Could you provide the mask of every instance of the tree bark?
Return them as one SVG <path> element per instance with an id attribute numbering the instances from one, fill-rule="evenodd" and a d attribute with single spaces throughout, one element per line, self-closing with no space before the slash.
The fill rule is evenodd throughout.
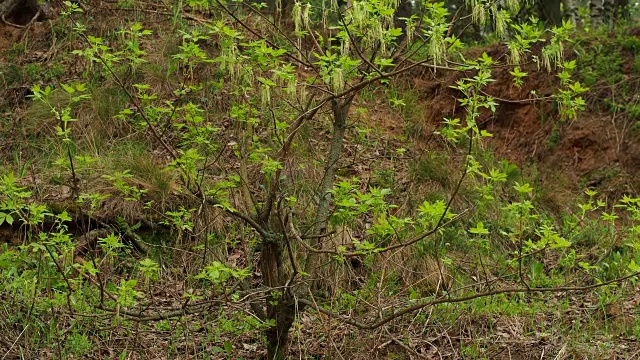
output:
<path id="1" fill-rule="evenodd" d="M 406 30 L 407 20 L 412 16 L 413 12 L 413 5 L 412 1 L 408 0 L 401 0 L 395 14 L 395 21 L 396 27 L 401 28 L 402 32 L 401 36 L 397 39 L 398 45 L 402 42 L 406 36 Z"/>
<path id="2" fill-rule="evenodd" d="M 558 26 L 562 25 L 562 13 L 560 3 L 561 5 L 561 0 L 541 0 L 539 3 L 540 17 L 546 24 L 554 26 Z"/>
<path id="3" fill-rule="evenodd" d="M 343 143 L 347 127 L 347 117 L 350 104 L 350 100 L 339 100 L 335 99 L 332 104 L 333 120 L 333 132 L 328 154 L 325 160 L 325 167 L 324 174 L 319 191 L 319 201 L 316 209 L 315 224 L 315 233 L 319 235 L 325 233 L 328 225 L 329 210 L 331 197 L 331 190 L 333 186 L 338 168 L 338 162 L 342 154 L 343 147 Z M 313 276 L 317 274 L 318 269 L 321 262 L 321 257 L 317 254 L 310 253 L 305 264 L 305 271 Z M 318 243 L 313 243 L 312 246 L 317 247 Z"/>
<path id="4" fill-rule="evenodd" d="M 267 309 L 267 318 L 275 321 L 275 326 L 266 330 L 267 348 L 267 360 L 286 360 L 289 350 L 289 331 L 292 326 L 295 319 L 296 311 L 295 304 L 289 295 L 285 294 L 281 299 L 272 299 L 268 300 Z"/>
<path id="5" fill-rule="evenodd" d="M 289 331 L 293 324 L 296 314 L 296 306 L 290 289 L 284 288 L 287 284 L 290 274 L 290 272 L 283 258 L 285 244 L 283 238 L 277 234 L 270 234 L 269 236 L 262 239 L 263 241 L 260 264 L 263 278 L 265 285 L 273 289 L 267 298 L 265 303 L 266 311 L 266 319 L 274 322 L 273 326 L 266 330 L 267 350 L 267 360 L 286 360 L 289 349 Z"/>
<path id="6" fill-rule="evenodd" d="M 320 234 L 325 232 L 327 226 L 329 207 L 331 196 L 330 192 L 333 186 L 338 166 L 338 162 L 342 153 L 344 139 L 347 126 L 347 116 L 350 104 L 346 104 L 339 100 L 334 100 L 332 106 L 333 118 L 333 132 L 328 155 L 325 161 L 325 167 L 324 176 L 321 184 L 320 193 L 320 199 L 316 214 L 316 224 L 319 224 L 318 229 Z"/>

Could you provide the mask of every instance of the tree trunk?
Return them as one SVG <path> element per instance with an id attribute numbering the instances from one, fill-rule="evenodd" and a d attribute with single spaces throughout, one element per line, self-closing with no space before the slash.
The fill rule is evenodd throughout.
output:
<path id="1" fill-rule="evenodd" d="M 412 1 L 408 0 L 401 0 L 395 14 L 395 26 L 401 28 L 402 32 L 401 36 L 397 39 L 398 45 L 402 42 L 406 36 L 406 26 L 407 20 L 412 16 L 413 12 L 413 5 Z"/>
<path id="2" fill-rule="evenodd" d="M 266 301 L 266 318 L 274 322 L 274 326 L 266 330 L 267 350 L 267 360 L 283 360 L 287 358 L 289 343 L 289 331 L 293 324 L 297 311 L 302 311 L 302 307 L 296 308 L 291 289 L 279 290 L 287 285 L 291 272 L 284 260 L 286 242 L 281 235 L 271 234 L 262 239 L 261 268 L 264 284 L 273 289 Z M 325 173 L 320 188 L 320 198 L 316 214 L 316 232 L 322 233 L 326 232 L 331 195 L 330 191 L 333 185 L 338 167 L 338 161 L 341 157 L 344 139 L 347 127 L 347 116 L 351 101 L 351 100 L 334 100 L 332 104 L 333 116 L 333 133 L 328 155 L 325 161 Z M 321 259 L 315 254 L 310 254 L 305 265 L 305 271 L 316 276 Z"/>
<path id="3" fill-rule="evenodd" d="M 316 224 L 318 224 L 318 233 L 324 233 L 326 229 L 329 212 L 329 207 L 331 195 L 330 192 L 333 186 L 338 166 L 338 162 L 342 153 L 344 138 L 347 126 L 347 116 L 350 104 L 338 100 L 334 100 L 332 106 L 333 118 L 333 132 L 328 155 L 325 161 L 325 169 L 323 178 L 320 189 L 320 197 L 318 207 L 316 213 Z"/>
<path id="4" fill-rule="evenodd" d="M 573 24 L 575 25 L 578 21 L 579 20 L 579 16 L 577 4 L 577 0 L 562 0 L 563 14 L 564 12 L 564 18 L 568 20 Z"/>
<path id="5" fill-rule="evenodd" d="M 562 25 L 562 13 L 560 3 L 561 5 L 561 0 L 541 0 L 539 3 L 540 17 L 546 24 L 554 26 L 558 26 Z"/>
<path id="6" fill-rule="evenodd" d="M 283 360 L 287 357 L 289 345 L 289 331 L 292 326 L 295 319 L 296 311 L 295 303 L 291 294 L 291 289 L 283 289 L 287 284 L 289 277 L 289 272 L 286 264 L 283 260 L 284 248 L 284 241 L 280 235 L 270 233 L 269 237 L 263 239 L 261 258 L 260 262 L 263 279 L 266 286 L 273 289 L 266 300 L 266 319 L 274 322 L 273 326 L 266 330 L 267 350 L 267 360 Z"/>
<path id="7" fill-rule="evenodd" d="M 328 225 L 329 209 L 331 197 L 331 190 L 333 186 L 338 166 L 338 162 L 341 156 L 343 148 L 343 143 L 347 126 L 347 116 L 350 105 L 350 100 L 334 100 L 332 105 L 333 117 L 333 130 L 332 137 L 328 154 L 325 160 L 325 167 L 324 174 L 319 191 L 319 201 L 316 209 L 315 224 L 315 234 L 321 234 L 325 233 Z M 318 268 L 321 262 L 321 257 L 317 254 L 310 253 L 305 264 L 305 271 L 313 276 L 317 275 Z M 310 244 L 315 247 L 319 244 Z"/>
<path id="8" fill-rule="evenodd" d="M 276 299 L 270 298 L 267 302 L 267 319 L 276 321 L 274 326 L 266 330 L 267 348 L 267 360 L 286 360 L 289 349 L 289 331 L 292 326 L 295 319 L 296 311 L 295 304 L 292 300 L 290 294 L 285 294 L 282 298 Z"/>

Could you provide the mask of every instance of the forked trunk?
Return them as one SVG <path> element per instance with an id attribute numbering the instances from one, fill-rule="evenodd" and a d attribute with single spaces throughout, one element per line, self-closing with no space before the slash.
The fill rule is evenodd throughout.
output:
<path id="1" fill-rule="evenodd" d="M 553 26 L 562 26 L 562 14 L 560 5 L 561 1 L 559 0 L 543 0 L 539 2 L 539 7 L 541 15 L 542 20 L 548 25 Z"/>
<path id="2" fill-rule="evenodd" d="M 293 324 L 297 311 L 302 311 L 301 307 L 297 308 L 290 289 L 283 289 L 287 284 L 291 272 L 284 260 L 285 244 L 283 237 L 272 233 L 262 238 L 262 250 L 260 264 L 265 285 L 273 289 L 266 301 L 266 319 L 273 322 L 273 326 L 266 331 L 267 349 L 267 360 L 286 360 L 289 349 L 289 331 Z M 316 230 L 320 233 L 324 233 L 326 229 L 330 202 L 330 191 L 334 182 L 339 160 L 342 153 L 344 137 L 347 127 L 347 115 L 351 100 L 340 101 L 335 99 L 332 107 L 334 116 L 333 127 L 333 133 L 328 156 L 325 162 L 325 174 L 320 187 L 321 194 L 316 216 L 318 226 Z M 313 275 L 317 275 L 317 269 L 320 259 L 316 256 L 310 256 L 307 260 L 306 271 Z"/>

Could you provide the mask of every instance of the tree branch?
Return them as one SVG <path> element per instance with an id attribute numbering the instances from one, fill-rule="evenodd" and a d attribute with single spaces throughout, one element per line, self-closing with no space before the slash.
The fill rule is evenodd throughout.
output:
<path id="1" fill-rule="evenodd" d="M 629 275 L 602 283 L 585 286 L 542 288 L 507 288 L 484 292 L 456 298 L 441 298 L 412 305 L 392 313 L 385 317 L 377 321 L 370 323 L 361 322 L 348 317 L 345 317 L 336 312 L 320 307 L 311 301 L 304 299 L 298 299 L 299 303 L 309 306 L 326 315 L 363 330 L 372 330 L 380 327 L 402 316 L 426 307 L 444 304 L 458 303 L 480 298 L 503 294 L 516 293 L 546 293 L 569 292 L 574 292 L 590 290 L 621 282 L 640 275 L 640 271 Z"/>

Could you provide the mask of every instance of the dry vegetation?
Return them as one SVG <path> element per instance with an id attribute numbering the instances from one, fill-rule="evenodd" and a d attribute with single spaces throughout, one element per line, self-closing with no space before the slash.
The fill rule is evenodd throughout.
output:
<path id="1" fill-rule="evenodd" d="M 259 140 L 277 148 L 268 129 L 259 128 L 247 139 L 248 126 L 233 117 L 233 106 L 239 97 L 218 64 L 201 63 L 186 71 L 172 57 L 180 52 L 183 30 L 204 29 L 217 10 L 167 8 L 137 0 L 127 7 L 115 2 L 91 0 L 76 19 L 115 50 L 127 42 L 122 30 L 137 22 L 154 33 L 139 40 L 147 61 L 134 67 L 113 65 L 117 78 L 71 51 L 88 48 L 86 37 L 73 31 L 73 18 L 60 15 L 66 5 L 55 4 L 56 18 L 31 24 L 27 30 L 0 24 L 0 176 L 15 174 L 19 186 L 29 190 L 28 203 L 43 204 L 51 215 L 36 225 L 0 222 L 0 270 L 6 274 L 0 285 L 0 359 L 92 358 L 149 359 L 250 359 L 264 357 L 266 321 L 255 308 L 276 301 L 260 262 L 266 250 L 257 230 L 239 220 L 232 211 L 252 213 L 247 204 L 269 202 L 265 168 L 242 159 Z M 434 132 L 443 130 L 442 119 L 465 116 L 455 81 L 472 76 L 473 71 L 452 72 L 417 66 L 387 83 L 368 86 L 353 99 L 335 183 L 357 178 L 356 191 L 389 188 L 387 216 L 415 217 L 425 200 L 434 204 L 455 195 L 450 207 L 458 215 L 432 238 L 378 254 L 363 253 L 336 261 L 329 255 L 320 286 L 299 275 L 300 287 L 307 290 L 291 329 L 291 359 L 631 359 L 640 355 L 637 287 L 635 277 L 627 278 L 638 256 L 632 245 L 633 214 L 622 213 L 614 222 L 602 218 L 625 193 L 637 197 L 640 184 L 639 114 L 640 40 L 632 30 L 619 29 L 617 35 L 595 35 L 575 41 L 575 54 L 607 41 L 624 48 L 617 72 L 622 78 L 604 78 L 602 66 L 614 61 L 606 56 L 585 59 L 579 77 L 592 82 L 585 111 L 569 122 L 560 122 L 556 103 L 551 98 L 560 87 L 556 72 L 539 71 L 533 62 L 521 67 L 530 74 L 522 88 L 514 86 L 508 66 L 493 69 L 495 82 L 483 89 L 499 103 L 497 112 L 482 111 L 476 123 L 494 135 L 473 145 L 474 158 L 482 169 L 498 169 L 505 174 L 505 183 L 486 192 L 484 178 L 467 170 L 467 143 L 452 145 Z M 308 246 L 294 241 L 321 238 L 320 248 L 356 252 L 378 218 L 368 212 L 342 224 L 330 224 L 326 234 L 315 234 L 314 214 L 332 137 L 331 106 L 323 106 L 314 119 L 301 125 L 297 140 L 278 174 L 282 180 L 274 217 L 265 222 L 290 237 L 295 257 L 282 250 L 288 267 L 306 260 Z M 203 123 L 217 128 L 210 138 L 221 144 L 201 163 L 202 183 L 185 176 L 172 154 L 193 145 L 190 128 L 173 126 L 191 115 L 186 110 L 150 127 L 140 115 L 141 109 L 151 112 L 166 101 L 200 106 Z M 46 104 L 30 97 L 34 85 L 53 86 L 49 104 L 63 109 L 73 98 L 58 85 L 84 81 L 89 98 L 72 103 L 71 146 L 60 140 L 59 121 Z M 522 225 L 521 242 L 541 240 L 541 222 L 555 224 L 574 252 L 570 263 L 569 249 L 535 248 L 523 267 L 522 245 L 507 234 Z M 64 229 L 69 241 L 50 246 L 61 255 L 41 267 L 28 251 L 44 251 L 28 244 L 58 231 L 56 215 L 67 213 L 70 219 Z M 236 173 L 242 184 L 228 192 L 233 211 L 207 204 L 203 188 L 229 178 Z M 513 186 L 532 183 L 533 217 L 517 219 L 505 208 L 523 199 Z M 248 276 L 233 276 L 213 285 L 198 276 L 206 266 L 217 262 L 233 270 L 248 269 Z M 348 321 L 371 324 L 426 299 L 443 302 L 402 315 L 374 329 L 360 329 Z M 462 50 L 469 59 L 486 54 L 506 64 L 507 50 L 502 44 Z M 589 203 L 584 188 L 597 189 L 605 205 L 582 216 L 578 205 Z M 126 279 L 135 279 L 136 303 L 121 306 L 117 299 L 127 297 L 121 287 Z M 196 41 L 212 59 L 220 54 L 219 40 L 212 37 Z M 136 83 L 146 84 L 159 101 L 128 97 Z M 254 14 L 254 31 L 285 42 Z M 533 288 L 568 288 L 564 291 L 500 292 L 509 288 L 520 288 L 525 281 Z M 480 220 L 492 231 L 485 238 L 470 232 Z M 260 100 L 260 89 L 247 89 L 243 97 Z M 299 66 L 294 75 L 303 82 L 310 70 Z M 394 238 L 375 246 L 392 248 L 402 241 Z M 270 110 L 289 116 L 284 101 Z M 119 245 L 103 245 L 111 233 Z M 156 267 L 145 270 L 144 259 L 151 259 Z M 28 274 L 37 274 L 39 281 L 30 284 Z M 0 187 L 0 200 L 6 201 L 6 188 Z M 295 228 L 286 221 L 292 217 L 299 220 Z M 271 117 L 263 108 L 255 117 Z M 73 152 L 73 177 L 68 157 Z M 258 36 L 247 31 L 247 42 Z M 61 256 L 69 245 L 71 257 Z M 294 196 L 296 206 L 285 206 Z"/>

